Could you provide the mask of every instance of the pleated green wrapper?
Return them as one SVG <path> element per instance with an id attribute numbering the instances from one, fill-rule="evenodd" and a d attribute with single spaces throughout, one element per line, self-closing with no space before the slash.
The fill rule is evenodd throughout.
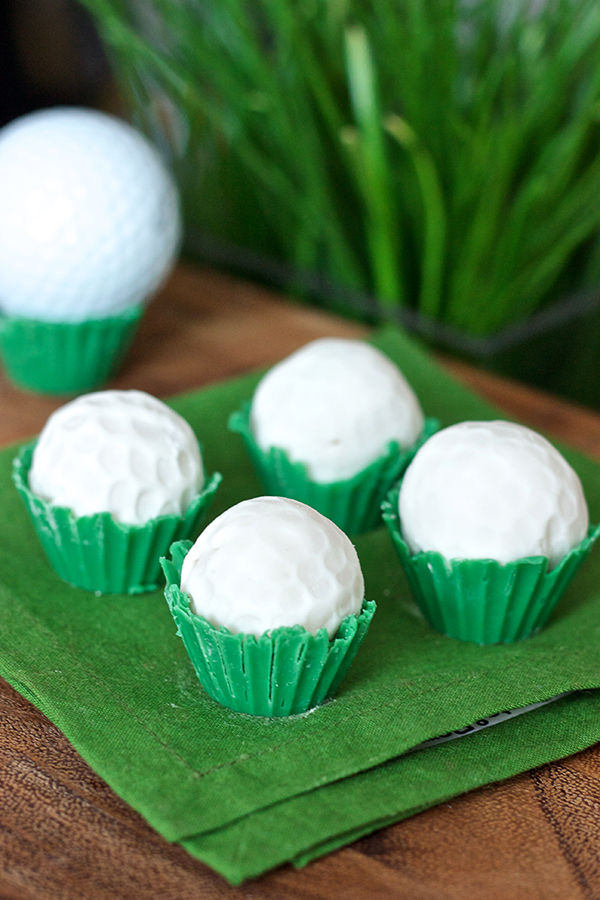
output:
<path id="1" fill-rule="evenodd" d="M 120 314 L 100 319 L 94 319 L 73 323 L 57 323 L 10 316 L 0 316 L 0 352 L 8 377 L 18 386 L 37 393 L 60 395 L 66 395 L 86 392 L 102 386 L 118 368 L 132 340 L 143 313 L 143 307 L 135 306 L 127 309 Z"/>
<path id="2" fill-rule="evenodd" d="M 295 499 L 311 506 L 333 521 L 346 533 L 352 535 L 366 532 L 381 524 L 381 505 L 390 489 L 403 473 L 419 448 L 427 439 L 439 429 L 439 422 L 433 418 L 428 418 L 419 439 L 409 448 L 401 449 L 397 442 L 390 442 L 385 453 L 353 478 L 330 483 L 319 483 L 312 480 L 303 464 L 291 461 L 285 451 L 280 448 L 274 448 L 264 451 L 255 440 L 250 423 L 251 402 L 247 402 L 229 418 L 229 428 L 241 435 L 266 493 Z"/>
<path id="3" fill-rule="evenodd" d="M 10 477 L 15 447 L 0 452 L 0 616 L 0 673 L 61 729 L 90 765 L 160 833 L 236 882 L 291 860 L 299 865 L 372 830 L 468 790 L 579 750 L 600 739 L 600 598 L 600 553 L 596 544 L 540 633 L 516 643 L 481 646 L 443 636 L 427 624 L 415 603 L 386 528 L 382 526 L 354 540 L 365 575 L 366 596 L 377 603 L 377 611 L 358 654 L 332 700 L 307 713 L 277 718 L 250 716 L 224 708 L 205 695 L 180 638 L 162 591 L 138 595 L 110 594 L 100 597 L 67 585 L 52 570 Z M 242 442 L 226 428 L 229 415 L 251 396 L 260 375 L 252 375 L 177 398 L 172 406 L 189 420 L 201 441 L 206 469 L 224 474 L 210 515 L 262 491 Z M 392 328 L 377 333 L 373 341 L 401 366 L 427 412 L 447 425 L 460 420 L 499 417 L 491 407 L 452 380 L 416 344 Z M 494 713 L 541 701 L 569 689 L 578 692 L 548 706 L 464 738 L 404 756 L 406 751 L 427 739 L 462 727 Z M 567 456 L 582 478 L 592 521 L 600 521 L 600 466 L 569 450 Z"/>
<path id="4" fill-rule="evenodd" d="M 203 688 L 217 702 L 238 712 L 261 716 L 287 716 L 307 712 L 332 697 L 348 670 L 365 637 L 376 607 L 372 601 L 365 601 L 359 615 L 350 615 L 343 620 L 335 636 L 330 640 L 325 628 L 313 635 L 300 626 L 278 628 L 257 638 L 253 635 L 233 634 L 226 628 L 216 628 L 204 618 L 191 612 L 189 596 L 179 589 L 183 561 L 192 544 L 182 540 L 171 547 L 171 560 L 161 559 L 167 583 L 165 594 L 172 615 Z"/>
<path id="5" fill-rule="evenodd" d="M 184 515 L 164 515 L 150 520 L 142 525 L 129 525 L 115 521 L 108 512 L 76 517 L 70 509 L 54 505 L 37 496 L 30 490 L 28 478 L 36 441 L 22 447 L 13 462 L 13 481 L 29 513 L 36 532 L 50 563 L 61 578 L 72 585 L 101 594 L 112 593 L 138 594 L 154 590 L 162 583 L 160 558 L 168 549 L 173 541 L 197 536 L 202 521 L 222 479 L 220 473 L 213 474 L 199 495 L 191 503 Z"/>
<path id="6" fill-rule="evenodd" d="M 412 554 L 402 534 L 398 512 L 400 484 L 390 491 L 388 499 L 383 505 L 383 516 L 419 608 L 431 626 L 440 632 L 451 637 L 480 644 L 507 643 L 524 639 L 534 634 L 544 626 L 562 595 L 591 551 L 593 544 L 600 534 L 600 526 L 590 526 L 586 538 L 563 558 L 557 566 L 549 570 L 547 557 L 526 557 L 517 561 L 503 564 L 491 559 L 447 559 L 437 552 L 421 552 Z"/>

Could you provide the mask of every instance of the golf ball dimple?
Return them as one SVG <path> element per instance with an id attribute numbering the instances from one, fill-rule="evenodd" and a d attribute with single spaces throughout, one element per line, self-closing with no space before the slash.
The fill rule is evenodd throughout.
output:
<path id="1" fill-rule="evenodd" d="M 314 482 L 329 483 L 351 478 L 383 454 L 390 442 L 397 441 L 402 448 L 412 445 L 423 430 L 424 416 L 414 392 L 398 368 L 379 350 L 361 341 L 336 338 L 325 338 L 313 341 L 273 367 L 261 380 L 252 399 L 251 426 L 258 445 L 266 452 L 272 447 L 284 450 L 291 461 L 303 463 Z"/>
<path id="2" fill-rule="evenodd" d="M 70 508 L 77 517 L 108 511 L 116 521 L 128 524 L 142 524 L 160 515 L 182 515 L 201 490 L 204 482 L 204 473 L 198 442 L 189 424 L 180 416 L 155 397 L 137 390 L 123 391 L 110 390 L 82 396 L 60 408 L 50 416 L 35 447 L 28 482 L 33 493 L 55 505 Z"/>
<path id="3" fill-rule="evenodd" d="M 332 638 L 345 617 L 360 612 L 364 597 L 364 582 L 356 551 L 347 536 L 332 522 L 311 508 L 295 500 L 277 497 L 259 497 L 239 503 L 214 520 L 201 534 L 185 558 L 182 569 L 181 589 L 190 596 L 192 611 L 216 626 L 223 626 L 233 633 L 245 633 L 257 636 L 278 627 L 300 625 L 313 634 L 324 627 Z"/>
<path id="4" fill-rule="evenodd" d="M 400 492 L 398 508 L 403 536 L 412 552 L 436 551 L 448 559 L 492 559 L 505 563 L 529 556 L 547 556 L 551 568 L 585 537 L 589 523 L 587 506 L 579 477 L 563 457 L 545 438 L 528 428 L 509 422 L 463 422 L 440 431 L 422 446 L 405 473 Z"/>
<path id="5" fill-rule="evenodd" d="M 72 322 L 115 315 L 150 298 L 172 266 L 179 243 L 181 228 L 178 200 L 174 182 L 153 146 L 140 133 L 126 123 L 96 110 L 64 107 L 40 111 L 15 120 L 0 131 L 0 309 L 6 314 L 45 321 Z"/>

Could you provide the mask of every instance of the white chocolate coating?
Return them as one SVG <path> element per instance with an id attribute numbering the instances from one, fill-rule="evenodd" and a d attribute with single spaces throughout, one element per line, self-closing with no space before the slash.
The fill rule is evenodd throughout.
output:
<path id="1" fill-rule="evenodd" d="M 8 314 L 41 320 L 72 322 L 114 315 L 149 298 L 171 268 L 179 243 L 181 227 L 176 187 L 155 148 L 136 130 L 123 121 L 95 110 L 65 107 L 34 112 L 10 123 L 0 131 L 0 309 Z"/>
<path id="2" fill-rule="evenodd" d="M 167 514 L 181 515 L 201 490 L 204 482 L 204 472 L 198 442 L 189 424 L 180 416 L 155 397 L 136 390 L 124 391 L 111 390 L 84 395 L 64 405 L 49 417 L 34 451 L 29 477 L 30 488 L 37 495 L 56 505 L 70 508 L 77 517 L 107 511 L 117 521 L 128 524 L 142 524 L 152 518 Z"/>
<path id="3" fill-rule="evenodd" d="M 364 597 L 364 583 L 357 554 L 349 539 L 334 523 L 306 505 L 290 499 L 277 497 L 261 497 L 241 502 L 218 517 L 203 531 L 185 558 L 182 569 L 181 588 L 191 597 L 191 609 L 216 626 L 224 626 L 232 632 L 259 635 L 281 626 L 301 625 L 314 635 L 323 626 L 332 638 L 344 618 L 360 611 Z"/>
<path id="4" fill-rule="evenodd" d="M 361 341 L 336 338 L 323 338 L 309 343 L 275 366 L 263 377 L 254 394 L 251 413 L 251 425 L 256 441 L 263 450 L 275 447 L 284 450 L 292 461 L 303 463 L 314 482 L 328 483 L 351 478 L 382 455 L 391 441 L 397 441 L 403 449 L 412 445 L 423 430 L 424 417 L 414 392 L 398 368 L 379 350 Z"/>
<path id="5" fill-rule="evenodd" d="M 510 422 L 464 422 L 439 431 L 422 446 L 405 473 L 399 497 L 399 510 L 402 532 L 412 552 L 435 551 L 450 559 L 494 559 L 503 563 L 530 556 L 548 556 L 551 568 L 586 536 L 589 522 L 587 507 L 579 477 L 558 451 L 543 437 L 530 429 Z"/>

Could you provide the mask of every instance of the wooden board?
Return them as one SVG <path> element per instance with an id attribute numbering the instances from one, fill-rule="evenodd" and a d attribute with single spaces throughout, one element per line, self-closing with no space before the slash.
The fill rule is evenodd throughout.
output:
<path id="1" fill-rule="evenodd" d="M 334 900 L 462 900 L 467 895 L 478 900 L 522 900 L 526 898 L 589 900 L 600 896 L 600 750 L 596 747 L 569 759 L 477 791 L 370 836 L 299 871 L 286 867 L 237 889 L 155 833 L 82 760 L 57 728 L 6 684 L 0 680 L 0 900 L 267 900 Z M 187 266 L 180 267 L 150 308 L 124 368 L 111 387 L 144 389 L 163 397 L 275 362 L 312 338 L 325 335 L 364 336 L 367 329 L 313 309 L 287 303 L 267 291 L 212 271 Z M 443 364 L 462 380 L 513 416 L 600 459 L 600 415 L 444 357 Z M 20 392 L 0 377 L 0 445 L 36 434 L 60 400 Z"/>

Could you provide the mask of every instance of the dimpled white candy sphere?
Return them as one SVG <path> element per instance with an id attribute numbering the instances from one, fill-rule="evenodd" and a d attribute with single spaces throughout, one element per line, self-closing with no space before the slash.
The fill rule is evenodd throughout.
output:
<path id="1" fill-rule="evenodd" d="M 50 416 L 35 448 L 28 482 L 33 493 L 55 505 L 70 508 L 77 517 L 107 511 L 117 521 L 128 524 L 141 524 L 160 515 L 181 515 L 201 490 L 205 478 L 197 440 L 189 424 L 180 416 L 155 397 L 136 390 L 124 391 L 109 390 L 82 396 L 63 406 Z"/>
<path id="2" fill-rule="evenodd" d="M 264 451 L 272 447 L 283 449 L 292 461 L 304 463 L 310 476 L 315 482 L 328 483 L 351 478 L 382 455 L 391 441 L 397 441 L 403 449 L 413 444 L 423 429 L 424 417 L 415 394 L 398 368 L 379 350 L 361 341 L 335 338 L 323 338 L 309 343 L 272 368 L 259 383 L 252 402 L 251 425 L 256 441 Z"/>
<path id="3" fill-rule="evenodd" d="M 545 438 L 524 426 L 502 421 L 487 422 L 464 422 L 439 431 L 419 450 L 405 474 L 399 497 L 399 512 L 403 534 L 412 552 L 435 551 L 450 559 L 494 559 L 503 563 L 530 556 L 547 556 L 551 567 L 584 538 L 588 528 L 588 510 L 579 478 L 563 457 Z"/>
<path id="4" fill-rule="evenodd" d="M 145 300 L 155 291 L 172 265 L 180 238 L 180 218 L 175 185 L 155 149 L 142 135 L 126 123 L 101 112 L 73 107 L 52 109 L 28 114 L 0 130 L 0 309 L 6 314 L 39 320 L 71 322 L 114 315 Z"/>
<path id="5" fill-rule="evenodd" d="M 261 634 L 281 626 L 301 625 L 314 635 L 323 626 L 332 638 L 344 618 L 361 610 L 364 594 L 364 581 L 355 549 L 348 538 L 335 524 L 305 504 L 290 499 L 275 497 L 259 497 L 239 503 L 214 520 L 202 533 L 183 561 L 180 588 L 190 596 L 192 610 L 216 626 L 223 625 L 233 633 Z"/>

